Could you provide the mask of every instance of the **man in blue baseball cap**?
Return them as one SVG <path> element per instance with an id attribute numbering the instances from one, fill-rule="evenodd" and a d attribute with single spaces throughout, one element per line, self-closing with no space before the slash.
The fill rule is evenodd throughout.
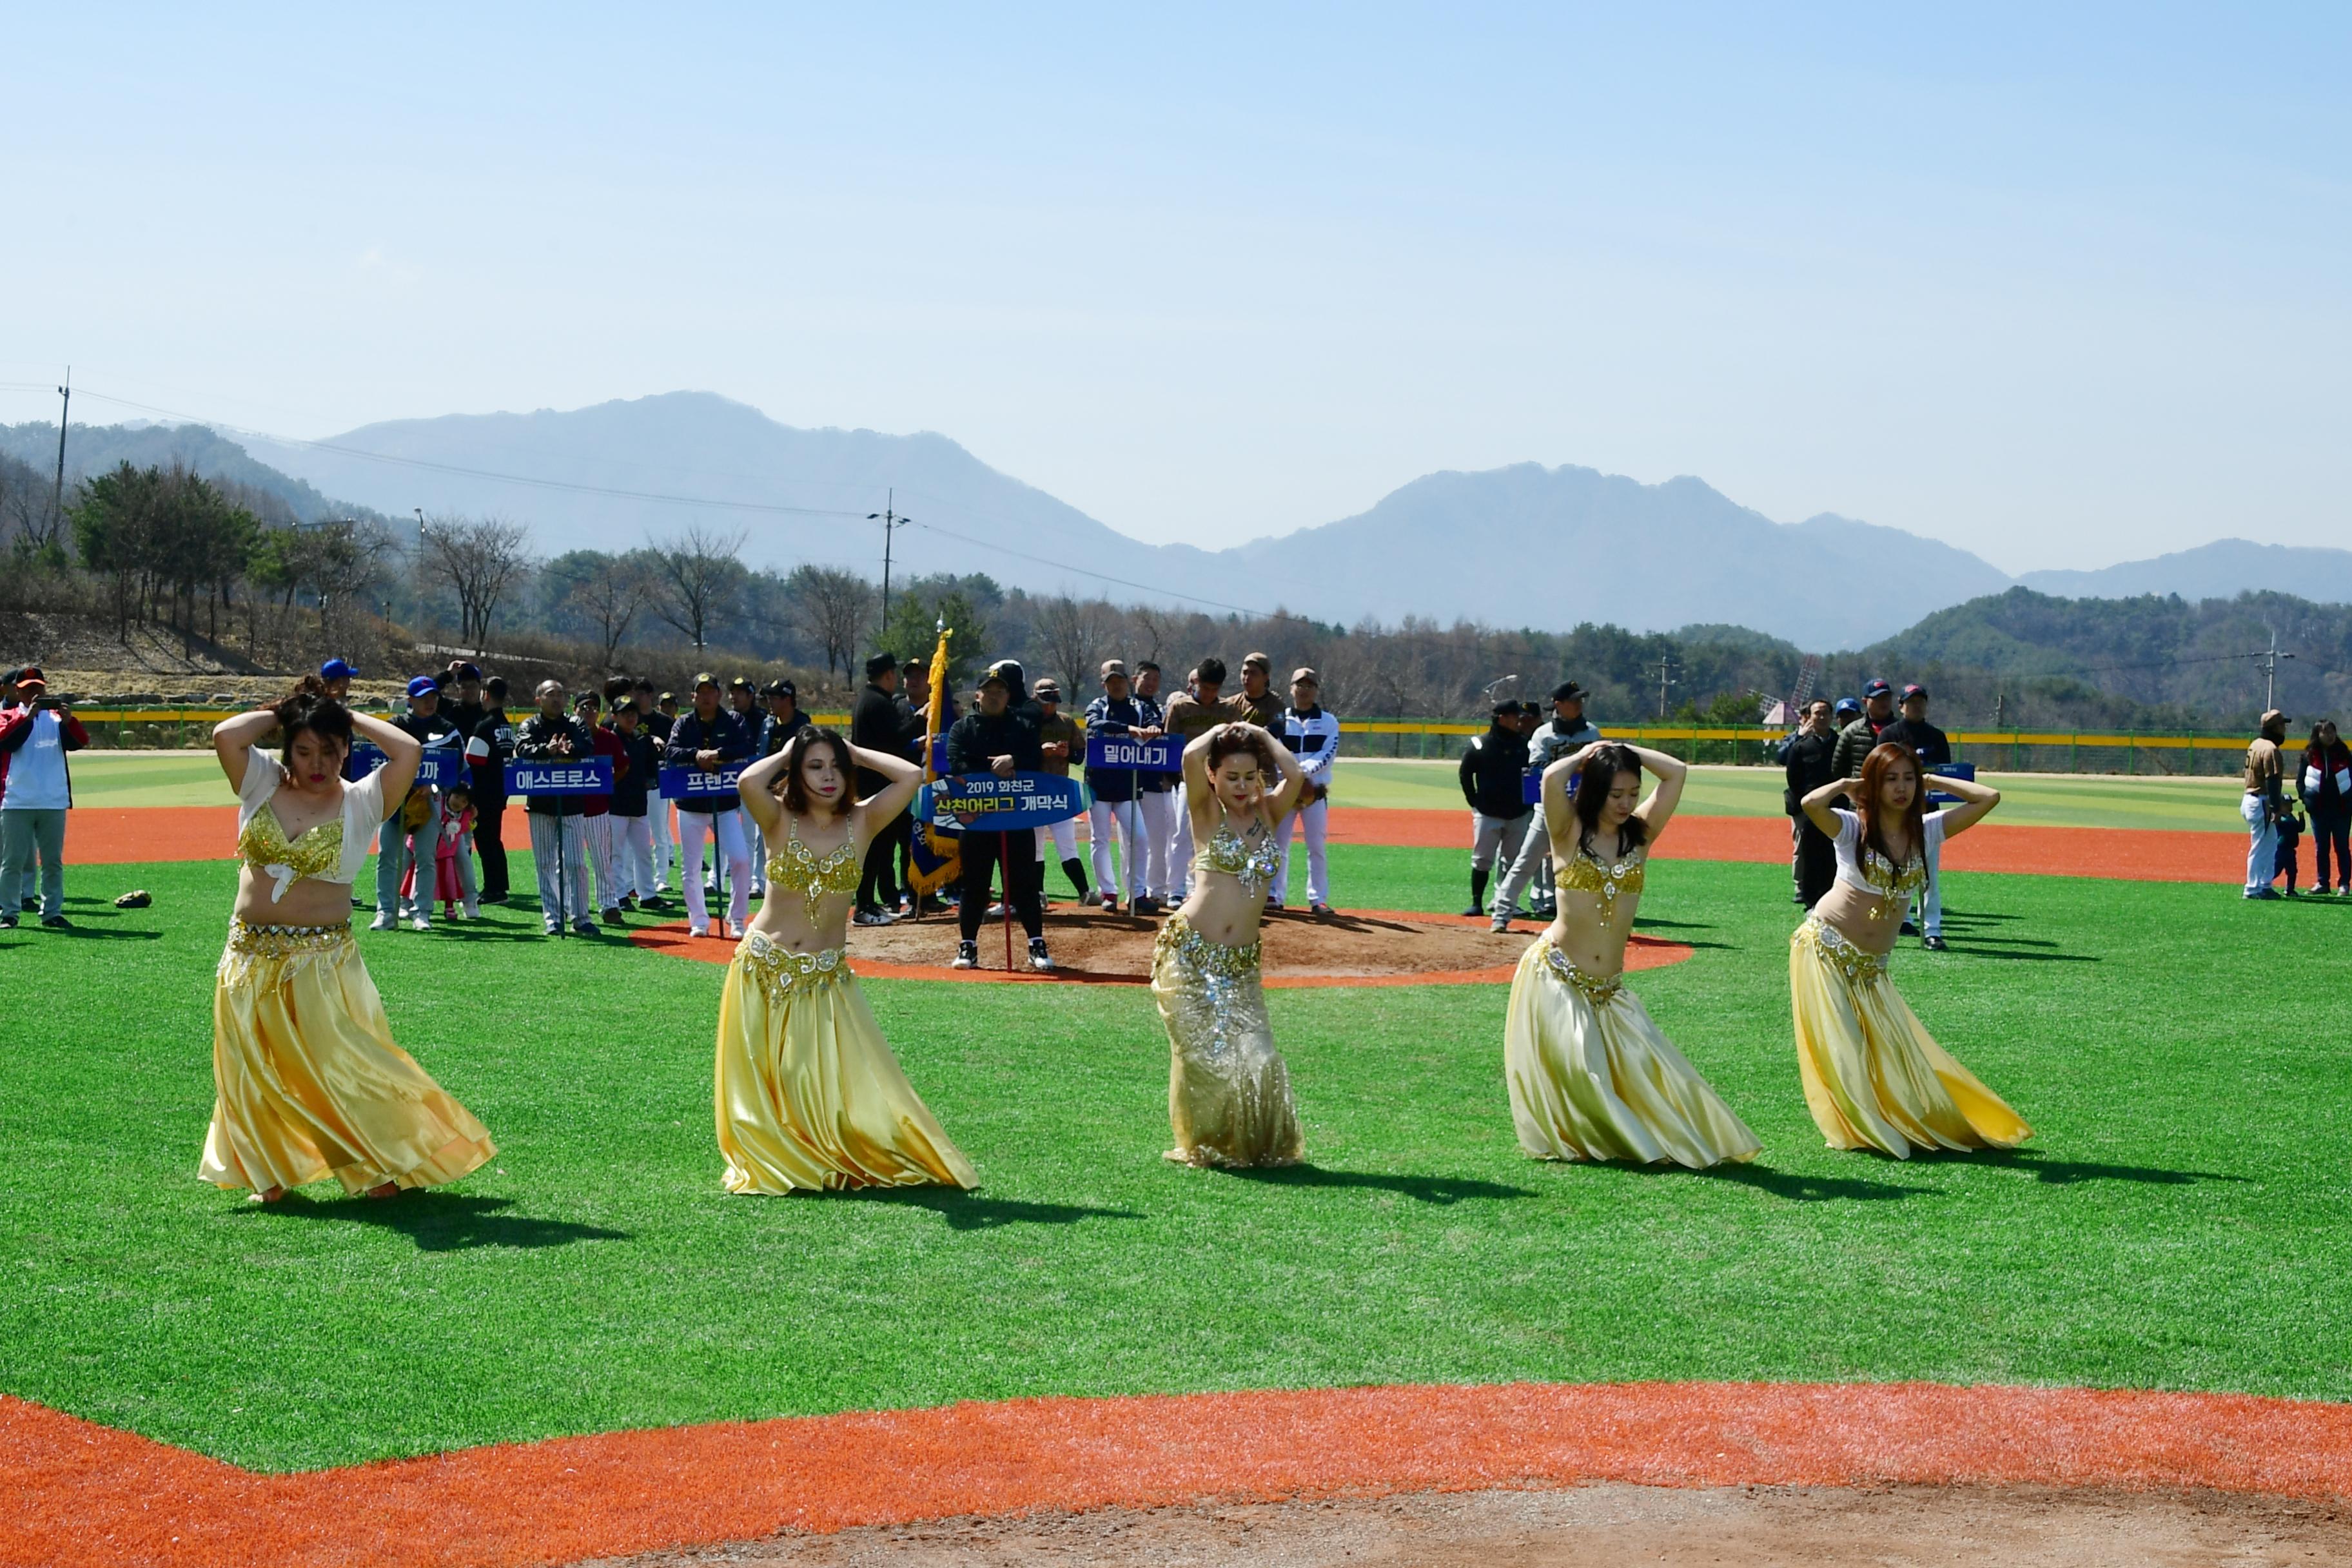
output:
<path id="1" fill-rule="evenodd" d="M 331 696 L 340 702 L 348 702 L 351 683 L 361 673 L 342 657 L 330 658 L 320 668 L 320 674 Z"/>

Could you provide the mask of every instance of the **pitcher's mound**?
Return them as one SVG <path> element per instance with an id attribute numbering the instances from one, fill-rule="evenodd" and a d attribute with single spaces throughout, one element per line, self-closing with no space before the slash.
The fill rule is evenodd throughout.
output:
<path id="1" fill-rule="evenodd" d="M 1525 922 L 1505 934 L 1493 934 L 1485 920 L 1426 913 L 1344 910 L 1321 919 L 1286 910 L 1268 914 L 1263 931 L 1265 982 L 1269 987 L 1507 983 L 1536 927 Z M 860 974 L 886 978 L 1147 984 L 1159 921 L 1062 904 L 1047 910 L 1045 936 L 1057 970 L 1054 975 L 1036 975 L 1026 969 L 1026 944 L 1016 922 L 1012 941 L 1013 970 L 1006 969 L 1006 945 L 1002 917 L 984 921 L 978 939 L 980 969 L 961 972 L 949 968 L 956 949 L 957 929 L 952 913 L 880 927 L 851 927 L 847 949 Z M 734 952 L 731 941 L 690 939 L 680 925 L 635 931 L 634 941 L 687 957 L 725 963 Z M 1626 952 L 1628 971 L 1664 966 L 1692 956 L 1688 946 L 1636 937 Z"/>

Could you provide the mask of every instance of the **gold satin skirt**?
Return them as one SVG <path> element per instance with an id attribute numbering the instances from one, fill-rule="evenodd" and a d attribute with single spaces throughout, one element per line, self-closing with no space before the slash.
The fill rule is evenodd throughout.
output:
<path id="1" fill-rule="evenodd" d="M 392 1182 L 405 1189 L 457 1181 L 491 1159 L 497 1149 L 482 1124 L 394 1042 L 380 998 L 346 923 L 317 928 L 252 926 L 235 921 L 217 973 L 215 1010 L 216 1102 L 197 1173 L 222 1188 L 291 1189 L 331 1175 L 351 1194 Z"/>
<path id="2" fill-rule="evenodd" d="M 1192 930 L 1181 914 L 1171 914 L 1155 941 L 1150 986 L 1171 1047 L 1170 1117 L 1176 1145 L 1165 1157 L 1197 1166 L 1248 1167 L 1295 1164 L 1304 1151 L 1285 1059 L 1274 1046 L 1260 981 L 1258 944 L 1238 949 L 1210 942 Z"/>
<path id="3" fill-rule="evenodd" d="M 714 1097 L 718 1143 L 728 1163 L 724 1182 L 730 1193 L 779 1194 L 795 1191 L 933 1184 L 976 1187 L 976 1171 L 921 1100 L 899 1068 L 840 949 L 808 955 L 778 947 L 755 931 L 742 938 L 726 976 L 718 1025 Z"/>
<path id="4" fill-rule="evenodd" d="M 1531 1156 L 1552 1160 L 1620 1160 L 1644 1164 L 1670 1161 L 1696 1170 L 1727 1161 L 1747 1162 L 1760 1151 L 1760 1142 L 1660 1030 L 1619 977 L 1597 978 L 1582 973 L 1547 939 L 1530 943 L 1518 963 L 1507 1007 L 1504 1068 L 1519 1144 Z"/>
<path id="5" fill-rule="evenodd" d="M 1943 1049 L 1925 1029 L 1891 983 L 1885 958 L 1862 950 L 1819 919 L 1808 919 L 1795 931 L 1790 942 L 1790 984 L 1797 1053 L 1807 1106 L 1831 1148 L 1872 1149 L 1905 1159 L 1916 1150 L 2012 1147 L 2032 1136 L 2032 1129 L 2015 1111 Z"/>

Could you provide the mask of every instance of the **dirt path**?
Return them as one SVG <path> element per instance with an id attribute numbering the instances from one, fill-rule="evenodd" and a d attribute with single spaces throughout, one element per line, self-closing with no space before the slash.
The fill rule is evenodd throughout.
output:
<path id="1" fill-rule="evenodd" d="M 1502 1490 L 1259 1505 L 1228 1505 L 953 1521 L 604 1559 L 604 1568 L 698 1568 L 719 1564 L 824 1565 L 827 1568 L 1024 1568 L 1037 1563 L 1097 1568 L 1316 1568 L 1344 1563 L 1440 1568 L 1548 1568 L 1591 1564 L 1744 1565 L 1748 1568 L 1898 1568 L 1984 1561 L 2011 1568 L 2109 1568 L 2120 1564 L 2304 1564 L 2352 1563 L 2352 1520 L 2338 1507 L 2210 1492 L 2126 1492 L 2037 1487 L 1668 1489 L 1614 1483 L 1559 1491 Z"/>

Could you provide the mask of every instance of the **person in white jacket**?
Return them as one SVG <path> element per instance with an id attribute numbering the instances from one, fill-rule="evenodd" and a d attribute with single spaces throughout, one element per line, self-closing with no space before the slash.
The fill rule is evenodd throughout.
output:
<path id="1" fill-rule="evenodd" d="M 1293 823 L 1303 825 L 1308 862 L 1307 892 L 1310 914 L 1319 917 L 1329 915 L 1327 843 L 1329 784 L 1340 736 L 1339 721 L 1319 706 L 1319 678 L 1314 669 L 1303 667 L 1294 671 L 1290 684 L 1291 704 L 1282 715 L 1277 734 L 1297 756 L 1306 778 L 1296 809 L 1281 823 L 1276 841 L 1283 847 L 1283 862 L 1274 879 L 1268 907 L 1283 906 L 1292 865 Z"/>

